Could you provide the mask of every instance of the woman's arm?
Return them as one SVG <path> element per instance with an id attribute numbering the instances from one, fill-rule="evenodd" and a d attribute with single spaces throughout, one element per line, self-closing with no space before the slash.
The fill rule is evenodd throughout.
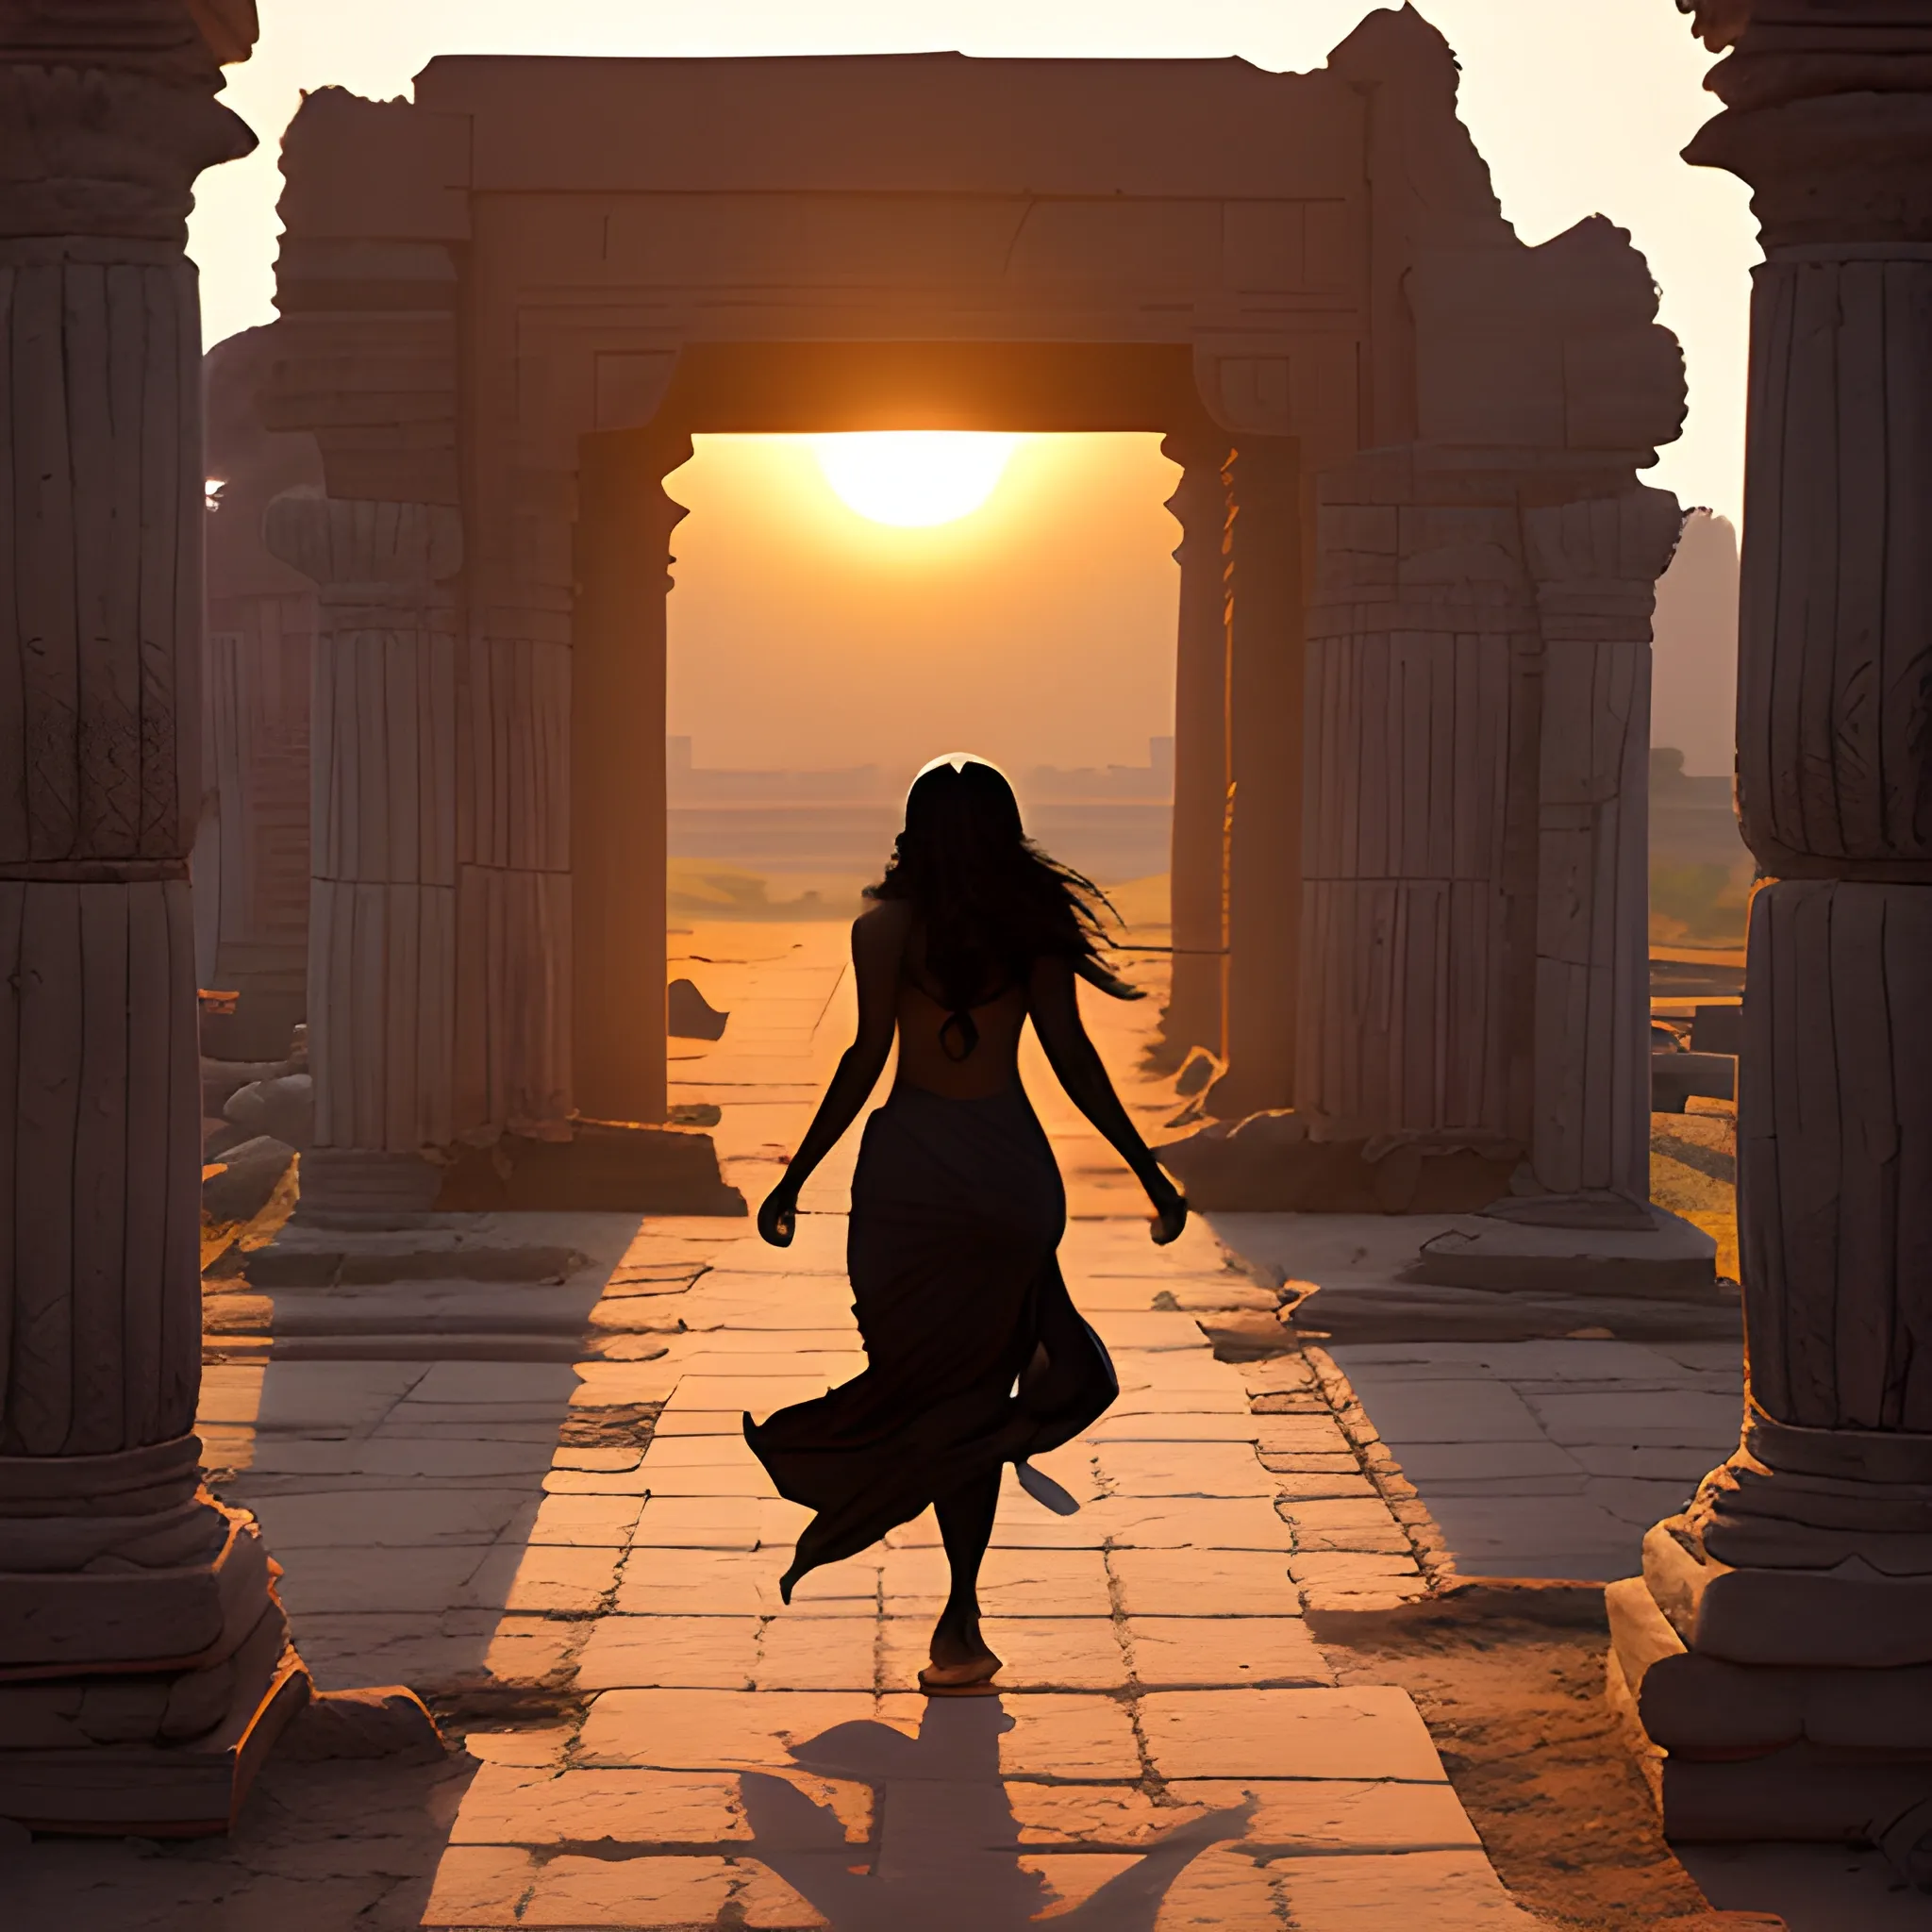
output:
<path id="1" fill-rule="evenodd" d="M 908 922 L 900 906 L 889 901 L 859 916 L 852 927 L 852 952 L 858 1004 L 858 1023 L 855 1041 L 842 1056 L 815 1115 L 778 1184 L 758 1209 L 758 1225 L 762 1239 L 776 1246 L 789 1246 L 793 1235 L 798 1196 L 807 1179 L 851 1124 L 873 1091 L 890 1056 L 895 1024 L 898 985 Z"/>
<path id="2" fill-rule="evenodd" d="M 1186 1224 L 1186 1200 L 1161 1169 L 1123 1107 L 1080 1017 L 1072 965 L 1064 957 L 1042 956 L 1034 965 L 1029 987 L 1029 1013 L 1051 1067 L 1068 1094 L 1091 1123 L 1115 1149 L 1142 1184 L 1156 1211 L 1155 1241 L 1164 1244 L 1176 1239 Z"/>

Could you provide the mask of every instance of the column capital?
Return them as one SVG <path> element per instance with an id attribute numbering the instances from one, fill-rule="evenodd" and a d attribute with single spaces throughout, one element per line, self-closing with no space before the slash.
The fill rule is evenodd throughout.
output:
<path id="1" fill-rule="evenodd" d="M 271 499 L 263 515 L 263 539 L 266 549 L 317 584 L 325 602 L 364 605 L 400 604 L 413 606 L 441 598 L 439 588 L 457 576 L 462 566 L 462 523 L 459 511 L 450 506 L 331 498 L 299 487 Z"/>
<path id="2" fill-rule="evenodd" d="M 1524 508 L 1522 514 L 1526 566 L 1536 586 L 1545 642 L 1650 640 L 1657 582 L 1672 560 L 1686 516 L 1674 493 L 1641 486 L 1617 496 Z"/>
<path id="3" fill-rule="evenodd" d="M 257 143 L 252 130 L 214 97 L 223 86 L 220 62 L 244 58 L 255 33 L 253 0 L 27 0 L 0 21 L 0 234 L 10 238 L 93 236 L 182 243 L 195 178 L 205 168 L 249 154 Z"/>
<path id="4" fill-rule="evenodd" d="M 1732 171 L 1749 183 L 1768 251 L 1833 244 L 1932 243 L 1932 4 L 1900 5 L 1898 0 L 1679 0 L 1708 46 L 1726 53 L 1706 82 L 1727 109 L 1702 129 L 1684 152 L 1688 162 Z"/>

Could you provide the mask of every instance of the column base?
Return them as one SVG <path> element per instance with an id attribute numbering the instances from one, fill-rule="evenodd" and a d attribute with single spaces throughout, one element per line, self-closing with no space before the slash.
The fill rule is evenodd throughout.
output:
<path id="1" fill-rule="evenodd" d="M 294 1219 L 322 1224 L 379 1225 L 428 1212 L 434 1208 L 444 1170 L 418 1154 L 313 1147 L 300 1156 L 299 1197 Z"/>
<path id="2" fill-rule="evenodd" d="M 1924 1482 L 1926 1439 L 1791 1428 L 1752 1407 L 1738 1454 L 1706 1479 L 1690 1509 L 1653 1527 L 1644 1540 L 1643 1575 L 1608 1586 L 1611 1702 L 1627 1690 L 1644 1737 L 1662 1753 L 1659 1801 L 1667 1836 L 1687 1840 L 1792 1840 L 1884 1845 L 1890 1857 L 1916 1861 L 1921 1835 L 1932 1840 L 1932 1486 Z"/>
<path id="3" fill-rule="evenodd" d="M 444 1170 L 434 1205 L 439 1212 L 522 1210 L 632 1211 L 684 1215 L 741 1217 L 748 1211 L 742 1195 L 722 1178 L 714 1141 L 704 1132 L 660 1124 L 574 1120 L 569 1141 L 549 1141 L 507 1135 L 491 1148 L 466 1149 Z"/>
<path id="4" fill-rule="evenodd" d="M 91 1457 L 0 1458 L 0 1548 L 9 1568 L 0 1574 L 0 1815 L 42 1830 L 198 1836 L 225 1830 L 262 1757 L 309 1691 L 272 1584 L 276 1574 L 249 1515 L 216 1503 L 199 1484 L 199 1441 L 192 1435 L 132 1451 Z"/>
<path id="5" fill-rule="evenodd" d="M 1504 1194 L 1522 1156 L 1521 1146 L 1495 1137 L 1474 1135 L 1409 1135 L 1338 1140 L 1316 1139 L 1307 1119 L 1289 1109 L 1271 1109 L 1211 1124 L 1155 1149 L 1163 1165 L 1182 1182 L 1193 1206 L 1208 1210 L 1380 1214 L 1445 1214 L 1474 1212 Z M 1221 1092 L 1219 1083 L 1209 1091 L 1209 1103 Z"/>
<path id="6" fill-rule="evenodd" d="M 1737 1307 L 1737 1298 L 1718 1289 L 1715 1242 L 1707 1233 L 1662 1208 L 1621 1201 L 1613 1207 L 1593 1197 L 1572 1197 L 1530 1203 L 1543 1217 L 1535 1221 L 1510 1211 L 1521 1205 L 1515 1197 L 1491 1205 L 1459 1226 L 1424 1243 L 1407 1279 L 1452 1288 L 1547 1292 Z"/>
<path id="7" fill-rule="evenodd" d="M 75 1676 L 0 1685 L 0 1816 L 38 1831 L 153 1838 L 213 1836 L 227 1832 L 275 1738 L 310 1697 L 309 1678 L 290 1642 L 280 1606 L 272 1604 L 231 1657 L 195 1671 Z"/>
<path id="8" fill-rule="evenodd" d="M 1883 1846 L 1905 1815 L 1932 1800 L 1932 1755 L 1907 1762 L 1861 1758 L 1802 1745 L 1761 1757 L 1736 1761 L 1695 1761 L 1673 1754 L 1663 1763 L 1661 1818 L 1665 1838 L 1682 1843 L 1788 1841 Z"/>

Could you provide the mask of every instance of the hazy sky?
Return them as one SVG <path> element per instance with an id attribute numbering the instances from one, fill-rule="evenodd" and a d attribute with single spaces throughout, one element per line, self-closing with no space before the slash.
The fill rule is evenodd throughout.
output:
<path id="1" fill-rule="evenodd" d="M 699 437 L 694 459 L 669 478 L 667 490 L 692 513 L 675 533 L 668 695 L 669 730 L 691 734 L 699 765 L 839 767 L 874 762 L 910 768 L 946 749 L 975 749 L 1018 773 L 1034 764 L 1146 763 L 1148 735 L 1170 731 L 1178 574 L 1169 559 L 1178 530 L 1162 506 L 1179 475 L 1152 435 L 1033 437 L 1021 444 L 987 507 L 962 521 L 926 529 L 888 527 L 860 517 L 835 497 L 804 439 Z"/>
<path id="2" fill-rule="evenodd" d="M 257 156 L 206 175 L 191 244 L 203 271 L 208 340 L 271 318 L 277 141 L 304 89 L 336 82 L 375 97 L 408 94 L 412 75 L 437 53 L 715 55 L 958 50 L 983 56 L 1243 57 L 1272 70 L 1313 68 L 1369 8 L 1359 0 L 709 0 L 687 7 L 625 0 L 260 0 L 262 37 L 253 60 L 230 72 L 228 101 L 263 139 Z M 1445 34 L 1462 60 L 1462 112 L 1491 166 L 1505 210 L 1526 241 L 1537 242 L 1596 211 L 1631 229 L 1663 291 L 1663 319 L 1681 335 L 1690 362 L 1692 404 L 1686 438 L 1667 453 L 1653 480 L 1733 515 L 1739 509 L 1747 267 L 1757 258 L 1741 183 L 1681 164 L 1677 152 L 1717 105 L 1700 87 L 1709 61 L 1670 0 L 1425 0 L 1422 9 Z"/>

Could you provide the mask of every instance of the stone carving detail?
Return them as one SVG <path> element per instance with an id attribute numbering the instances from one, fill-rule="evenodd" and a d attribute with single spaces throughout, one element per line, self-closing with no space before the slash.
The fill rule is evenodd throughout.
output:
<path id="1" fill-rule="evenodd" d="M 72 0 L 58 8 L 13 9 L 0 27 L 0 237 L 116 237 L 181 244 L 195 176 L 205 168 L 251 153 L 257 142 L 245 124 L 211 97 L 222 84 L 214 52 L 181 0 Z"/>
<path id="2" fill-rule="evenodd" d="M 23 761 L 0 787 L 0 857 L 11 860 L 182 859 L 191 841 L 199 776 L 197 664 L 173 649 L 175 626 L 199 623 L 199 345 L 193 276 L 185 264 L 8 259 L 0 242 L 0 330 L 12 377 L 5 424 L 19 475 L 39 481 L 14 497 L 11 622 L 18 625 L 19 684 Z"/>
<path id="3" fill-rule="evenodd" d="M 0 432 L 15 484 L 0 513 L 0 1815 L 61 1829 L 223 1830 L 253 1763 L 308 1692 L 251 1520 L 212 1502 L 198 1479 L 200 1089 L 188 857 L 199 794 L 203 491 L 198 308 L 179 234 L 195 171 L 253 142 L 212 97 L 220 75 L 191 14 L 162 0 L 82 0 L 67 7 L 9 10 L 0 25 Z"/>
<path id="4" fill-rule="evenodd" d="M 1616 1668 L 1652 1738 L 1669 1750 L 1662 1781 L 1666 1829 L 1697 1837 L 1883 1839 L 1922 1858 L 1932 1784 L 1932 1735 L 1918 1687 L 1932 1656 L 1932 1382 L 1924 1364 L 1932 1105 L 1932 794 L 1923 615 L 1932 601 L 1932 423 L 1922 404 L 1931 374 L 1932 7 L 1878 0 L 1759 0 L 1697 11 L 1709 43 L 1733 49 L 1710 83 L 1729 108 L 1697 136 L 1686 158 L 1742 174 L 1755 187 L 1768 259 L 1757 273 L 1740 652 L 1739 788 L 1743 831 L 1769 880 L 1752 902 L 1740 1080 L 1740 1218 L 1749 1346 L 1746 1422 L 1739 1453 L 1705 1481 L 1691 1508 L 1649 1532 L 1643 1579 L 1612 1586 Z"/>

